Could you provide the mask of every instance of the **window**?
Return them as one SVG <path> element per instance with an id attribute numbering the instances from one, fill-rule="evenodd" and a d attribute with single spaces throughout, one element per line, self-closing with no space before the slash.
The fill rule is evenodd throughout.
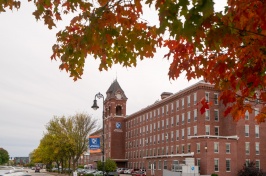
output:
<path id="1" fill-rule="evenodd" d="M 171 131 L 171 141 L 174 141 L 174 133 L 175 132 Z"/>
<path id="2" fill-rule="evenodd" d="M 170 127 L 169 126 L 169 119 L 167 117 L 166 122 L 166 128 Z"/>
<path id="3" fill-rule="evenodd" d="M 182 153 L 184 153 L 185 149 L 185 147 L 183 143 L 182 145 Z"/>
<path id="4" fill-rule="evenodd" d="M 245 151 L 246 155 L 249 155 L 250 153 L 250 144 L 251 143 L 247 142 L 245 144 Z"/>
<path id="5" fill-rule="evenodd" d="M 182 124 L 184 124 L 185 118 L 185 114 L 183 112 L 182 114 Z"/>
<path id="6" fill-rule="evenodd" d="M 184 130 L 183 128 L 181 132 L 182 134 L 182 141 L 184 138 Z"/>
<path id="7" fill-rule="evenodd" d="M 176 154 L 180 153 L 179 152 L 179 145 L 176 145 Z"/>
<path id="8" fill-rule="evenodd" d="M 179 108 L 179 100 L 177 100 L 176 103 L 176 109 L 178 112 Z"/>
<path id="9" fill-rule="evenodd" d="M 156 141 L 156 135 L 154 135 L 153 142 L 155 145 Z"/>
<path id="10" fill-rule="evenodd" d="M 255 165 L 256 169 L 260 169 L 260 160 L 256 160 L 255 163 Z"/>
<path id="11" fill-rule="evenodd" d="M 255 137 L 258 138 L 259 138 L 259 125 L 255 125 Z"/>
<path id="12" fill-rule="evenodd" d="M 166 138 L 166 142 L 168 142 L 169 137 L 168 133 L 166 133 L 165 138 Z"/>
<path id="13" fill-rule="evenodd" d="M 156 123 L 154 123 L 153 128 L 154 126 L 154 131 L 156 131 Z"/>
<path id="14" fill-rule="evenodd" d="M 157 137 L 157 143 L 160 143 L 160 134 L 158 134 Z"/>
<path id="15" fill-rule="evenodd" d="M 148 130 L 148 125 L 146 125 L 146 133 L 148 133 L 149 129 Z"/>
<path id="16" fill-rule="evenodd" d="M 231 171 L 231 160 L 230 159 L 226 159 L 226 171 L 229 172 Z"/>
<path id="17" fill-rule="evenodd" d="M 218 99 L 219 95 L 216 93 L 214 93 L 214 104 L 217 105 L 218 105 Z"/>
<path id="18" fill-rule="evenodd" d="M 249 137 L 249 125 L 245 125 L 245 137 Z"/>
<path id="19" fill-rule="evenodd" d="M 210 126 L 209 125 L 205 125 L 205 133 L 206 135 L 210 135 Z"/>
<path id="20" fill-rule="evenodd" d="M 162 138 L 162 142 L 164 142 L 164 133 L 162 133 L 161 138 Z"/>
<path id="21" fill-rule="evenodd" d="M 218 142 L 214 142 L 214 153 L 219 153 L 219 143 Z"/>
<path id="22" fill-rule="evenodd" d="M 214 171 L 217 172 L 219 171 L 219 159 L 214 159 Z"/>
<path id="23" fill-rule="evenodd" d="M 197 93 L 195 93 L 193 94 L 194 100 L 194 105 L 198 104 L 197 103 Z"/>
<path id="24" fill-rule="evenodd" d="M 157 115 L 160 116 L 160 109 L 157 109 Z"/>
<path id="25" fill-rule="evenodd" d="M 172 102 L 171 104 L 171 111 L 173 114 L 174 110 L 174 106 Z"/>
<path id="26" fill-rule="evenodd" d="M 176 118 L 176 125 L 179 125 L 179 115 L 177 115 Z"/>
<path id="27" fill-rule="evenodd" d="M 168 114 L 169 106 L 170 105 L 166 105 L 166 114 Z"/>
<path id="28" fill-rule="evenodd" d="M 190 134 L 190 127 L 188 127 L 187 130 L 187 135 L 189 138 Z"/>
<path id="29" fill-rule="evenodd" d="M 172 166 L 172 171 L 175 171 L 176 173 L 176 167 L 177 167 L 179 163 L 178 160 L 175 160 L 171 163 L 173 163 Z"/>
<path id="30" fill-rule="evenodd" d="M 205 92 L 205 98 L 206 102 L 209 102 L 209 92 Z"/>
<path id="31" fill-rule="evenodd" d="M 246 159 L 246 165 L 247 167 L 250 163 L 250 159 Z"/>
<path id="32" fill-rule="evenodd" d="M 162 122 L 162 129 L 164 129 L 164 120 L 160 121 Z"/>
<path id="33" fill-rule="evenodd" d="M 210 110 L 208 108 L 205 112 L 205 120 L 209 121 L 210 119 Z"/>
<path id="34" fill-rule="evenodd" d="M 157 129 L 159 132 L 160 128 L 160 121 L 158 121 L 157 124 Z"/>
<path id="35" fill-rule="evenodd" d="M 194 126 L 194 136 L 197 136 L 197 126 Z"/>
<path id="36" fill-rule="evenodd" d="M 230 143 L 226 143 L 226 153 L 229 154 L 230 154 Z"/>
<path id="37" fill-rule="evenodd" d="M 197 148 L 197 153 L 200 153 L 200 143 L 198 143 L 196 144 Z"/>
<path id="38" fill-rule="evenodd" d="M 182 109 L 184 109 L 184 98 L 182 98 L 181 101 Z"/>
<path id="39" fill-rule="evenodd" d="M 160 107 L 162 108 L 162 115 L 164 115 L 164 107 Z"/>
<path id="40" fill-rule="evenodd" d="M 219 127 L 217 126 L 214 127 L 215 135 L 218 136 L 219 136 Z"/>
<path id="41" fill-rule="evenodd" d="M 179 140 L 179 130 L 176 130 L 176 140 Z"/>
<path id="42" fill-rule="evenodd" d="M 256 141 L 255 146 L 256 155 L 259 155 L 260 153 L 259 142 L 257 142 Z"/>
<path id="43" fill-rule="evenodd" d="M 150 133 L 152 133 L 152 124 L 150 124 Z"/>
<path id="44" fill-rule="evenodd" d="M 197 121 L 197 109 L 194 109 L 194 121 Z"/>
<path id="45" fill-rule="evenodd" d="M 174 117 L 171 117 L 171 126 L 174 126 Z"/>
<path id="46" fill-rule="evenodd" d="M 187 114 L 187 121 L 189 124 L 190 120 L 190 111 L 188 111 Z"/>
<path id="47" fill-rule="evenodd" d="M 201 162 L 200 158 L 197 158 L 196 162 L 197 161 L 198 170 L 200 171 L 200 160 Z"/>
<path id="48" fill-rule="evenodd" d="M 219 110 L 215 109 L 214 112 L 214 117 L 215 121 L 219 121 Z"/>
<path id="49" fill-rule="evenodd" d="M 164 169 L 167 169 L 167 161 L 165 159 L 164 164 Z"/>
<path id="50" fill-rule="evenodd" d="M 190 153 L 191 151 L 191 144 L 187 144 L 187 152 Z"/>
<path id="51" fill-rule="evenodd" d="M 249 120 L 249 112 L 247 110 L 245 113 L 245 120 Z"/>
<path id="52" fill-rule="evenodd" d="M 187 106 L 190 107 L 190 96 L 191 95 L 187 96 Z"/>
<path id="53" fill-rule="evenodd" d="M 162 167 L 162 161 L 160 159 L 158 162 L 158 169 L 160 170 Z"/>
<path id="54" fill-rule="evenodd" d="M 171 154 L 173 154 L 173 146 L 171 146 Z"/>

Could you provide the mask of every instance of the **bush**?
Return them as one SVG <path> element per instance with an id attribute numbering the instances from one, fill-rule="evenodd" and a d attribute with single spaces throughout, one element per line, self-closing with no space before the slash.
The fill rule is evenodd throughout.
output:
<path id="1" fill-rule="evenodd" d="M 211 176 L 218 176 L 218 174 L 214 173 L 212 173 Z"/>
<path id="2" fill-rule="evenodd" d="M 253 162 L 248 163 L 248 164 L 247 166 L 245 162 L 242 169 L 238 171 L 238 176 L 250 176 L 248 175 L 257 176 L 263 176 L 263 173 L 261 169 L 257 169 L 255 165 L 255 162 L 251 161 Z"/>

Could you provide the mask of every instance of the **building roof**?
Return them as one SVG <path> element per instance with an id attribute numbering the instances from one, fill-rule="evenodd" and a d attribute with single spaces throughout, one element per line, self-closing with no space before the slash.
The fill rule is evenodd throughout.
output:
<path id="1" fill-rule="evenodd" d="M 116 93 L 120 92 L 118 93 L 122 94 L 123 98 L 123 99 L 127 99 L 127 98 L 123 90 L 119 84 L 116 78 L 110 86 L 106 93 L 107 94 L 107 98 L 105 99 L 115 98 Z"/>

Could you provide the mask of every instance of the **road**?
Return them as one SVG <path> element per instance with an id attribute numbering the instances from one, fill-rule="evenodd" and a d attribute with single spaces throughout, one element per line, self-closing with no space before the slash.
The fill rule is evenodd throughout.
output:
<path id="1" fill-rule="evenodd" d="M 40 173 L 35 173 L 35 171 L 30 169 L 24 169 L 30 174 L 28 175 L 35 176 L 69 176 L 66 174 L 62 174 L 54 173 L 46 172 L 46 170 L 45 169 L 41 169 Z M 130 176 L 132 175 L 126 174 L 120 174 L 120 176 Z M 72 174 L 70 175 L 72 176 Z"/>
<path id="2" fill-rule="evenodd" d="M 52 173 L 46 172 L 46 170 L 45 169 L 41 169 L 40 172 L 41 173 L 35 173 L 35 170 L 28 169 L 24 169 L 30 174 L 28 175 L 35 176 L 69 176 L 64 174 Z"/>

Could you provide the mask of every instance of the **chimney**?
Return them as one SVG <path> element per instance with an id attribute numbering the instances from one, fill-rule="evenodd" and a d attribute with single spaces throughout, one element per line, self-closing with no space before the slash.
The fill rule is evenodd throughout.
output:
<path id="1" fill-rule="evenodd" d="M 174 94 L 170 92 L 164 92 L 161 94 L 161 98 L 162 100 Z"/>

